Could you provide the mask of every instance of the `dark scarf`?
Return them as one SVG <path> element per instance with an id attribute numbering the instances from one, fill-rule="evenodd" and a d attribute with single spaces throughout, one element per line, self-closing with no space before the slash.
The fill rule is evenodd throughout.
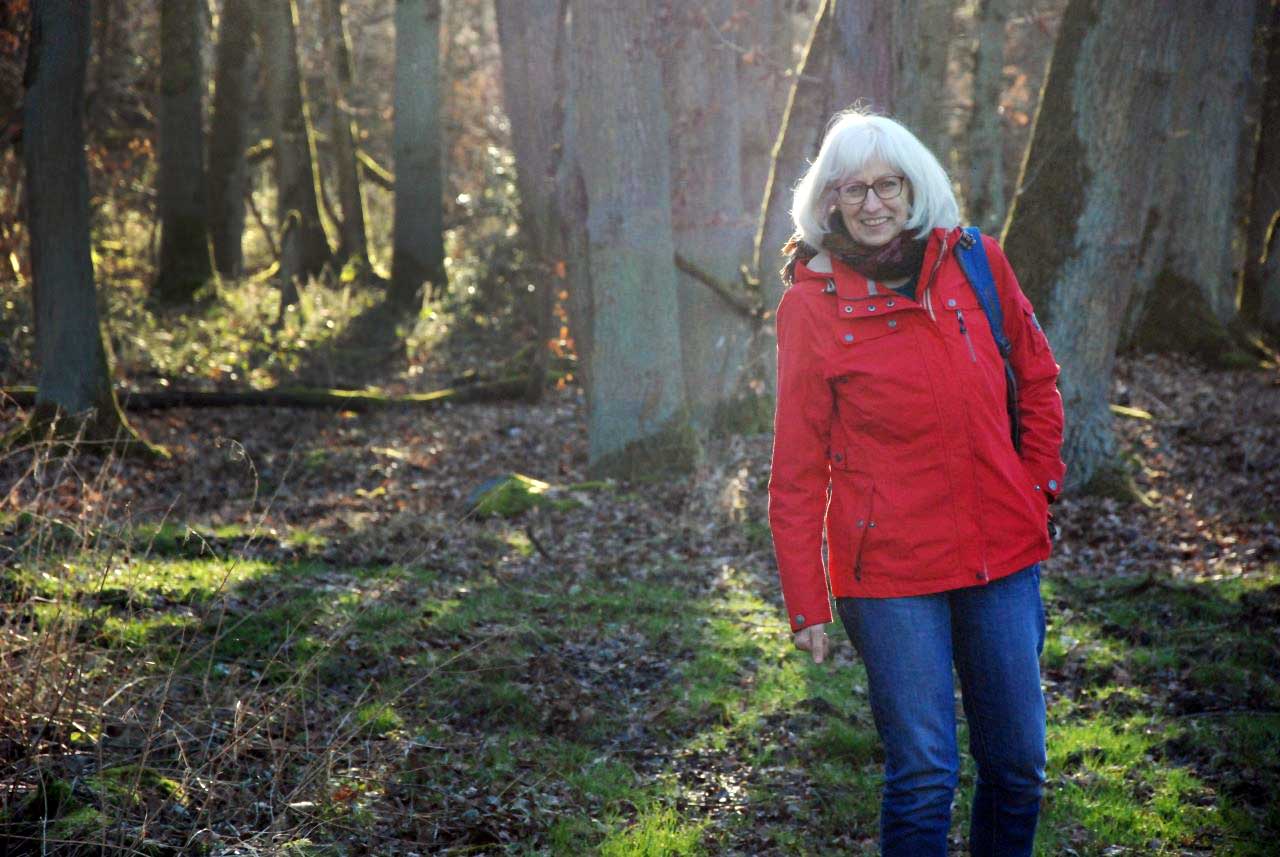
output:
<path id="1" fill-rule="evenodd" d="M 869 247 L 856 242 L 849 234 L 838 210 L 832 212 L 822 246 L 833 257 L 869 279 L 877 281 L 900 279 L 918 274 L 922 265 L 927 243 L 927 236 L 918 238 L 904 230 L 888 243 L 879 247 Z M 801 240 L 798 234 L 791 238 L 783 249 L 788 261 L 782 272 L 784 281 L 789 285 L 793 280 L 796 261 L 809 262 L 819 251 Z"/>
<path id="2" fill-rule="evenodd" d="M 836 210 L 828 221 L 829 230 L 823 241 L 823 246 L 832 256 L 870 280 L 880 281 L 899 279 L 917 274 L 922 266 L 927 240 L 915 237 L 904 229 L 888 243 L 878 247 L 868 247 L 855 241 L 848 232 L 840 213 Z"/>

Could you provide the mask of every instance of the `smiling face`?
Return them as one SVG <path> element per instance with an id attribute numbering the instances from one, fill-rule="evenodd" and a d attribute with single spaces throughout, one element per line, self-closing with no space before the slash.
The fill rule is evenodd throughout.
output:
<path id="1" fill-rule="evenodd" d="M 861 203 L 851 204 L 840 201 L 838 205 L 844 223 L 850 235 L 856 242 L 871 247 L 883 246 L 902 232 L 911 214 L 910 187 L 905 181 L 901 193 L 896 197 L 886 200 L 880 198 L 874 190 L 868 188 L 865 198 Z M 901 172 L 879 158 L 873 158 L 841 181 L 840 186 L 856 183 L 871 186 L 879 179 L 901 175 Z"/>

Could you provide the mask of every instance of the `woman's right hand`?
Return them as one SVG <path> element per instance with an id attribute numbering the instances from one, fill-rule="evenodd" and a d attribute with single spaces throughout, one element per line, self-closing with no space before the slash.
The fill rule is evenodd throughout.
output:
<path id="1" fill-rule="evenodd" d="M 816 624 L 803 628 L 794 634 L 794 641 L 797 648 L 811 653 L 815 664 L 821 664 L 829 656 L 831 649 L 831 644 L 824 625 Z"/>

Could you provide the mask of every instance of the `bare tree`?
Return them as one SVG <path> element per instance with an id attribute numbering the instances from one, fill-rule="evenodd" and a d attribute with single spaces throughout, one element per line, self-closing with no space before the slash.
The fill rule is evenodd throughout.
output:
<path id="1" fill-rule="evenodd" d="M 946 96 L 949 49 L 952 44 L 952 25 L 956 0 L 917 0 L 894 5 L 873 3 L 869 14 L 890 18 L 889 36 L 892 66 L 890 85 L 890 100 L 881 107 L 912 129 L 945 166 L 949 166 L 951 142 L 948 130 L 950 107 Z M 848 51 L 862 49 L 861 45 L 856 42 L 845 46 Z M 857 38 L 855 31 L 845 30 L 847 36 Z"/>
<path id="2" fill-rule="evenodd" d="M 215 83 L 209 145 L 209 197 L 210 225 L 215 267 L 220 275 L 236 278 L 243 272 L 242 238 L 245 218 L 245 195 L 248 190 L 248 172 L 245 152 L 248 140 L 249 113 L 248 107 L 253 51 L 253 0 L 224 0 L 216 48 Z"/>
<path id="3" fill-rule="evenodd" d="M 589 458 L 593 472 L 626 476 L 689 469 L 697 458 L 698 445 L 689 417 L 682 374 L 679 324 L 673 310 L 677 305 L 677 285 L 672 232 L 669 160 L 669 125 L 663 102 L 662 80 L 653 46 L 660 42 L 650 1 L 600 4 L 585 0 L 571 0 L 574 175 L 570 181 L 577 206 L 568 210 L 580 219 L 582 240 L 570 276 L 584 299 L 590 331 L 589 351 L 579 353 L 587 361 Z"/>
<path id="4" fill-rule="evenodd" d="M 567 82 L 565 66 L 567 0 L 495 0 L 496 21 L 502 57 L 504 103 L 510 123 L 521 205 L 521 227 L 542 274 L 536 306 L 538 337 L 528 397 L 534 399 L 541 395 L 544 383 L 555 291 L 568 282 L 564 278 L 568 258 L 562 221 L 557 203 L 557 186 L 563 165 Z"/>
<path id="5" fill-rule="evenodd" d="M 88 171 L 84 151 L 84 91 L 90 41 L 89 5 L 75 0 L 42 0 L 34 5 L 25 82 L 23 155 L 26 174 L 26 205 L 32 266 L 37 370 L 36 406 L 27 432 L 62 418 L 63 430 L 81 431 L 94 438 L 136 440 L 115 399 L 101 333 L 90 248 Z"/>
<path id="6" fill-rule="evenodd" d="M 1125 310 L 1133 292 L 1143 240 L 1151 226 L 1151 207 L 1157 196 L 1157 166 L 1163 151 L 1152 143 L 1166 138 L 1170 128 L 1176 74 L 1184 33 L 1158 0 L 1124 3 L 1071 0 L 1064 14 L 1004 238 L 1005 247 L 1024 290 L 1036 306 L 1063 370 L 1060 383 L 1067 419 L 1064 454 L 1073 483 L 1084 486 L 1098 473 L 1108 471 L 1116 447 L 1108 402 L 1115 355 Z"/>
<path id="7" fill-rule="evenodd" d="M 967 206 L 969 221 L 990 234 L 998 234 L 1005 218 L 1005 194 L 1003 139 L 1004 125 L 1000 111 L 1000 102 L 1003 85 L 1005 31 L 1010 9 L 1010 0 L 977 0 L 977 30 L 973 61 L 973 105 L 969 119 L 966 146 L 969 156 L 969 176 Z"/>
<path id="8" fill-rule="evenodd" d="M 298 63 L 296 26 L 297 18 L 293 0 L 260 0 L 256 3 L 264 74 L 264 92 L 271 131 L 277 188 L 277 223 L 282 232 L 281 283 L 287 297 L 294 277 L 318 274 L 330 260 L 331 252 L 318 207 L 313 134 Z M 290 241 L 296 242 L 291 264 L 287 264 L 283 248 Z M 285 234 L 296 229 L 297 235 Z"/>
<path id="9" fill-rule="evenodd" d="M 401 311 L 417 311 L 425 294 L 430 300 L 439 297 L 447 287 L 443 240 L 443 148 L 440 121 L 441 94 L 439 45 L 441 13 L 441 0 L 396 0 L 395 16 L 396 40 L 395 124 L 393 138 L 396 175 L 392 275 L 387 301 Z"/>
<path id="10" fill-rule="evenodd" d="M 740 268 L 749 257 L 752 228 L 744 213 L 743 194 L 740 182 L 742 146 L 738 88 L 738 54 L 717 35 L 727 28 L 733 13 L 732 0 L 711 0 L 696 4 L 671 4 L 662 16 L 665 32 L 661 54 L 667 114 L 670 118 L 671 212 L 674 242 L 680 269 L 677 294 L 685 387 L 694 421 L 700 431 L 731 431 L 751 419 L 746 375 L 764 375 L 763 367 L 749 365 L 750 346 L 756 329 L 753 317 L 740 311 L 740 302 L 728 302 L 723 293 L 740 281 Z M 721 284 L 719 289 L 710 288 L 709 281 Z"/>
<path id="11" fill-rule="evenodd" d="M 162 304 L 174 305 L 192 301 L 213 276 L 208 244 L 209 227 L 204 165 L 203 96 L 204 87 L 202 53 L 204 13 L 198 0 L 168 0 L 160 5 L 161 28 L 160 125 L 159 143 L 158 204 L 162 237 L 158 271 L 152 286 L 152 295 Z"/>
<path id="12" fill-rule="evenodd" d="M 792 54 L 794 15 L 791 0 L 734 0 L 733 26 L 727 28 L 727 36 L 709 34 L 713 41 L 738 48 L 738 79 L 736 111 L 740 117 L 742 190 L 752 218 L 757 217 L 759 201 L 764 191 L 791 80 L 789 74 L 794 61 Z"/>
<path id="13" fill-rule="evenodd" d="M 1146 350 L 1177 350 L 1212 360 L 1233 349 L 1240 334 L 1237 303 L 1238 273 L 1243 266 L 1244 232 L 1247 207 L 1241 196 L 1241 173 L 1253 167 L 1243 159 L 1252 66 L 1256 0 L 1222 0 L 1213 4 L 1189 3 L 1178 12 L 1179 25 L 1195 35 L 1196 50 L 1183 53 L 1176 67 L 1172 123 L 1166 136 L 1155 141 L 1160 147 L 1154 208 L 1162 214 L 1152 222 L 1141 248 L 1141 264 L 1121 341 Z"/>
<path id="14" fill-rule="evenodd" d="M 322 0 L 321 12 L 325 57 L 325 81 L 331 120 L 330 127 L 341 217 L 339 225 L 339 259 L 356 263 L 363 271 L 370 269 L 363 200 L 361 196 L 356 154 L 357 127 L 351 110 L 353 74 L 351 55 L 342 10 L 342 0 Z"/>
<path id="15" fill-rule="evenodd" d="M 1256 140 L 1242 299 L 1242 314 L 1251 322 L 1280 339 L 1280 5 L 1269 3 L 1269 10 L 1259 24 L 1264 53 L 1259 125 Z"/>

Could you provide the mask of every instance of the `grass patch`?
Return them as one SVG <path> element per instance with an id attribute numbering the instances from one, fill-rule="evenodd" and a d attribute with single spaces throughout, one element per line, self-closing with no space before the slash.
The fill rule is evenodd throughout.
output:
<path id="1" fill-rule="evenodd" d="M 632 824 L 607 836 L 600 846 L 601 857 L 693 857 L 704 853 L 700 843 L 702 825 L 687 822 L 675 811 L 667 807 L 656 806 L 645 808 Z"/>
<path id="2" fill-rule="evenodd" d="M 204 722 L 194 747 L 209 748 L 202 775 L 177 777 L 186 757 L 158 739 L 145 764 L 120 757 L 82 779 L 97 797 L 76 811 L 137 814 L 180 803 L 196 822 L 226 759 L 235 759 L 241 801 L 260 800 L 256 777 L 282 777 L 280 813 L 304 813 L 311 821 L 298 853 L 319 853 L 352 832 L 373 836 L 405 805 L 431 823 L 437 842 L 497 849 L 498 830 L 532 854 L 701 854 L 729 848 L 762 853 L 873 852 L 883 757 L 867 705 L 865 675 L 841 637 L 836 667 L 813 665 L 795 653 L 776 610 L 730 569 L 719 590 L 692 589 L 676 573 L 580 579 L 571 597 L 553 575 L 513 582 L 481 573 L 464 578 L 418 567 L 335 568 L 315 563 L 273 563 L 155 554 L 108 570 L 90 554 L 27 576 L 29 589 L 51 595 L 34 615 L 104 658 L 85 673 L 106 676 L 127 662 L 133 676 L 172 684 L 128 703 L 163 724 Z M 1036 854 L 1102 855 L 1117 846 L 1142 854 L 1254 853 L 1246 843 L 1273 841 L 1280 822 L 1268 796 L 1280 785 L 1280 725 L 1270 638 L 1257 634 L 1256 617 L 1271 615 L 1277 571 L 1260 580 L 1158 585 L 1132 597 L 1133 581 L 1046 581 L 1050 620 L 1044 662 L 1051 693 L 1048 790 Z M 69 747 L 93 753 L 133 727 L 110 718 L 76 724 Z M 963 837 L 974 768 L 966 757 L 954 833 Z M 202 701 L 202 720 L 180 713 L 193 695 Z"/>

